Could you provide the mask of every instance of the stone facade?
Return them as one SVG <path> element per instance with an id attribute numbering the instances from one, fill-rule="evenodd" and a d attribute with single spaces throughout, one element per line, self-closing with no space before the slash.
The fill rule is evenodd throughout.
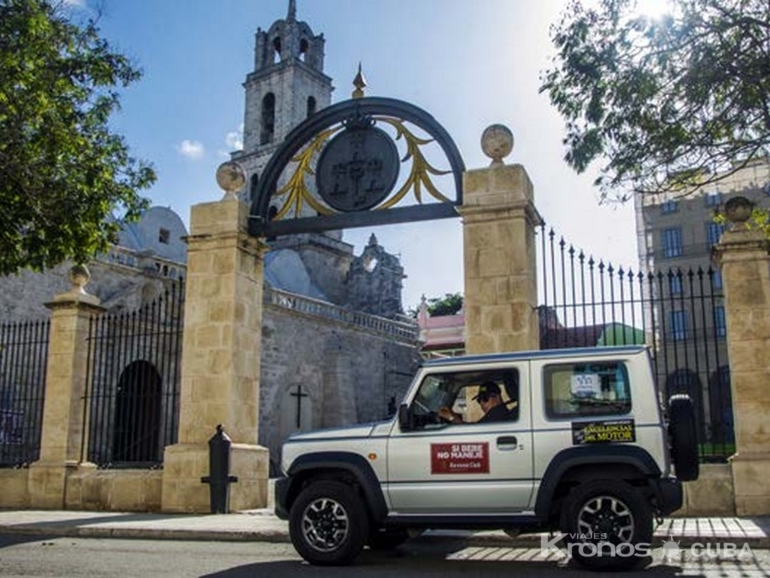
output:
<path id="1" fill-rule="evenodd" d="M 270 387 L 262 387 L 260 405 L 271 410 L 261 413 L 259 438 L 261 443 L 271 449 L 271 469 L 277 475 L 280 461 L 280 443 L 288 435 L 296 431 L 378 420 L 387 416 L 390 406 L 400 400 L 406 391 L 419 361 L 415 331 L 409 324 L 401 324 L 401 335 L 391 333 L 400 326 L 385 319 L 369 327 L 345 315 L 345 309 L 276 291 L 266 306 L 263 326 L 262 381 Z M 377 321 L 376 317 L 362 316 L 358 320 Z M 312 309 L 325 311 L 323 318 Z"/>
<path id="2" fill-rule="evenodd" d="M 267 163 L 280 144 L 297 124 L 315 112 L 331 104 L 332 80 L 323 73 L 325 40 L 322 35 L 315 35 L 307 23 L 296 20 L 296 11 L 290 8 L 286 19 L 276 21 L 267 31 L 258 28 L 255 37 L 255 50 L 254 69 L 245 80 L 244 149 L 233 154 L 231 158 L 242 165 L 247 174 L 247 186 L 241 194 L 241 199 L 252 202 L 252 194 Z"/>
<path id="3" fill-rule="evenodd" d="M 535 227 L 541 222 L 535 208 L 532 184 L 523 166 L 497 164 L 490 167 L 466 172 L 464 179 L 464 201 L 460 211 L 463 221 L 465 292 L 464 308 L 465 320 L 465 350 L 471 354 L 539 349 L 537 297 Z"/>
<path id="4" fill-rule="evenodd" d="M 91 275 L 87 291 L 98 298 L 102 306 L 109 310 L 123 309 L 132 310 L 152 301 L 162 294 L 167 284 L 178 280 L 184 276 L 186 265 L 186 245 L 183 240 L 188 233 L 180 217 L 170 209 L 156 206 L 146 210 L 137 223 L 124 223 L 116 245 L 105 255 L 100 255 L 88 265 Z M 17 274 L 0 278 L 0 317 L 7 322 L 44 318 L 50 313 L 45 305 L 53 296 L 64 292 L 69 288 L 68 273 L 71 263 L 65 263 L 44 272 L 22 271 Z"/>
<path id="5" fill-rule="evenodd" d="M 770 494 L 767 483 L 770 473 L 770 431 L 767 427 L 767 417 L 770 412 L 770 390 L 767 385 L 770 375 L 770 259 L 768 253 L 770 243 L 761 231 L 748 229 L 743 222 L 736 219 L 730 229 L 724 233 L 715 251 L 721 266 L 725 287 L 725 304 L 727 311 L 727 340 L 731 374 L 731 383 L 736 440 L 736 453 L 731 459 L 735 492 L 736 514 L 741 515 L 757 515 L 770 513 Z"/>
<path id="6" fill-rule="evenodd" d="M 216 243 L 206 236 L 216 229 L 222 243 L 238 242 L 241 248 L 257 241 L 235 233 L 247 210 L 238 202 L 222 202 L 194 208 L 192 240 L 198 248 L 188 253 L 187 232 L 179 216 L 169 209 L 154 206 L 136 223 L 124 225 L 116 246 L 89 264 L 93 276 L 87 290 L 107 311 L 132 311 L 160 296 L 167 284 L 188 276 L 188 266 L 205 274 L 187 280 L 191 293 L 214 301 L 205 307 L 197 297 L 186 304 L 188 351 L 185 358 L 179 443 L 166 449 L 163 474 L 146 470 L 99 470 L 73 456 L 53 468 L 36 466 L 3 480 L 11 491 L 0 498 L 0 506 L 36 505 L 46 507 L 137 510 L 204 511 L 208 508 L 208 488 L 199 481 L 208 467 L 206 442 L 220 420 L 233 440 L 232 467 L 240 481 L 230 500 L 232 509 L 253 507 L 263 497 L 268 470 L 276 474 L 282 440 L 293 431 L 381 419 L 395 406 L 408 385 L 418 360 L 416 327 L 401 318 L 401 284 L 404 274 L 398 259 L 373 240 L 359 257 L 339 233 L 274 238 L 265 257 L 265 303 L 262 332 L 262 365 L 257 384 L 247 381 L 222 392 L 221 383 L 239 383 L 236 372 L 260 358 L 260 350 L 236 330 L 223 332 L 223 319 L 241 317 L 261 300 L 262 285 L 250 281 L 248 294 L 233 299 L 231 282 L 238 252 L 217 259 L 199 248 Z M 311 96 L 318 109 L 331 103 L 331 80 L 323 75 L 323 38 L 312 34 L 307 25 L 291 17 L 257 34 L 257 53 L 279 36 L 290 39 L 275 61 L 260 56 L 246 83 L 245 149 L 232 155 L 249 170 L 252 183 L 289 130 L 308 115 Z M 5 321 L 19 321 L 51 315 L 44 303 L 67 290 L 67 264 L 41 274 L 26 272 L 0 280 L 0 311 Z M 262 99 L 269 92 L 276 96 L 274 138 L 263 145 L 259 140 Z M 82 427 L 82 418 L 71 412 L 69 423 L 57 427 Z M 160 366 L 163 352 L 154 350 L 145 362 Z M 218 224 L 201 214 L 224 212 Z M 108 374 L 121 375 L 120 367 Z M 222 394 L 230 401 L 218 403 Z"/>
<path id="7" fill-rule="evenodd" d="M 31 506 L 41 508 L 63 509 L 68 476 L 80 461 L 82 445 L 86 434 L 82 418 L 87 378 L 87 338 L 90 317 L 103 312 L 98 299 L 85 293 L 80 286 L 73 285 L 70 291 L 56 296 L 49 306 L 52 310 L 48 364 L 46 372 L 46 401 L 44 405 L 40 457 L 30 468 L 28 484 Z"/>

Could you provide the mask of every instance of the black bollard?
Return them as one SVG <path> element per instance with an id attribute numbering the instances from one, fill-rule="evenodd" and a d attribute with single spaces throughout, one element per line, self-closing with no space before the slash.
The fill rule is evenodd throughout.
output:
<path id="1" fill-rule="evenodd" d="M 210 507 L 211 513 L 229 513 L 229 484 L 238 481 L 237 477 L 229 475 L 230 469 L 230 450 L 232 443 L 230 439 L 224 431 L 223 427 L 220 423 L 216 428 L 216 433 L 209 441 L 209 476 L 201 478 L 201 482 L 210 484 Z"/>

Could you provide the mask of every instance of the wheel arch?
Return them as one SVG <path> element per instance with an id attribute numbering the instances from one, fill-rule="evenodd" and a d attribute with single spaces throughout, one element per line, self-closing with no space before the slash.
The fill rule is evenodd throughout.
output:
<path id="1" fill-rule="evenodd" d="M 660 477 L 661 472 L 652 456 L 644 449 L 634 446 L 610 445 L 603 446 L 591 445 L 590 451 L 583 447 L 568 448 L 558 453 L 552 460 L 543 476 L 538 493 L 535 506 L 536 515 L 540 518 L 547 519 L 552 515 L 554 501 L 560 500 L 565 492 L 574 485 L 597 478 L 597 473 L 601 478 L 643 482 L 647 484 L 650 479 Z"/>
<path id="2" fill-rule="evenodd" d="M 357 454 L 348 452 L 318 452 L 300 456 L 294 461 L 288 471 L 289 481 L 285 498 L 285 506 L 288 511 L 295 500 L 308 481 L 314 478 L 329 479 L 340 479 L 348 482 L 352 481 L 361 489 L 361 493 L 373 521 L 378 522 L 384 519 L 387 515 L 387 506 L 376 474 L 365 458 Z"/>

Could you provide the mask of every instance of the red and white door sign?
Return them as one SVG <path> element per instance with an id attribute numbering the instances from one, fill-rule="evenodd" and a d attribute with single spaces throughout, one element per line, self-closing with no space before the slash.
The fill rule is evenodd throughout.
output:
<path id="1" fill-rule="evenodd" d="M 468 474 L 489 473 L 489 442 L 471 442 L 469 443 L 455 443 L 431 444 L 431 474 Z"/>

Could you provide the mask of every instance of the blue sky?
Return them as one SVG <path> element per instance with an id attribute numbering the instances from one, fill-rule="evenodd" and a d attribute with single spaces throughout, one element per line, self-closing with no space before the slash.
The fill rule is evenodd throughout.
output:
<path id="1" fill-rule="evenodd" d="M 298 18 L 326 37 L 325 72 L 335 80 L 334 102 L 348 99 L 359 60 L 363 65 L 370 95 L 403 99 L 428 111 L 448 130 L 459 147 L 467 168 L 479 168 L 489 163 L 478 145 L 481 133 L 489 124 L 504 123 L 515 133 L 516 146 L 507 161 L 523 164 L 533 181 L 537 208 L 546 221 L 570 242 L 599 258 L 636 269 L 636 239 L 632 205 L 600 207 L 592 175 L 577 175 L 563 162 L 563 123 L 544 95 L 538 94 L 540 72 L 547 67 L 552 49 L 548 32 L 566 2 L 558 0 L 297 0 Z M 134 155 L 153 162 L 159 181 L 146 193 L 154 204 L 172 207 L 187 222 L 191 205 L 222 198 L 214 178 L 216 168 L 234 149 L 243 120 L 244 94 L 242 84 L 253 67 L 254 32 L 285 16 L 289 0 L 97 0 L 69 0 L 90 15 L 99 4 L 101 34 L 145 71 L 143 78 L 122 93 L 122 110 L 114 119 L 114 128 L 124 134 Z M 461 222 L 456 219 L 379 228 L 375 231 L 382 245 L 400 256 L 408 276 L 404 284 L 404 307 L 414 307 L 423 293 L 430 297 L 463 290 Z M 346 230 L 344 238 L 361 250 L 373 229 Z"/>

